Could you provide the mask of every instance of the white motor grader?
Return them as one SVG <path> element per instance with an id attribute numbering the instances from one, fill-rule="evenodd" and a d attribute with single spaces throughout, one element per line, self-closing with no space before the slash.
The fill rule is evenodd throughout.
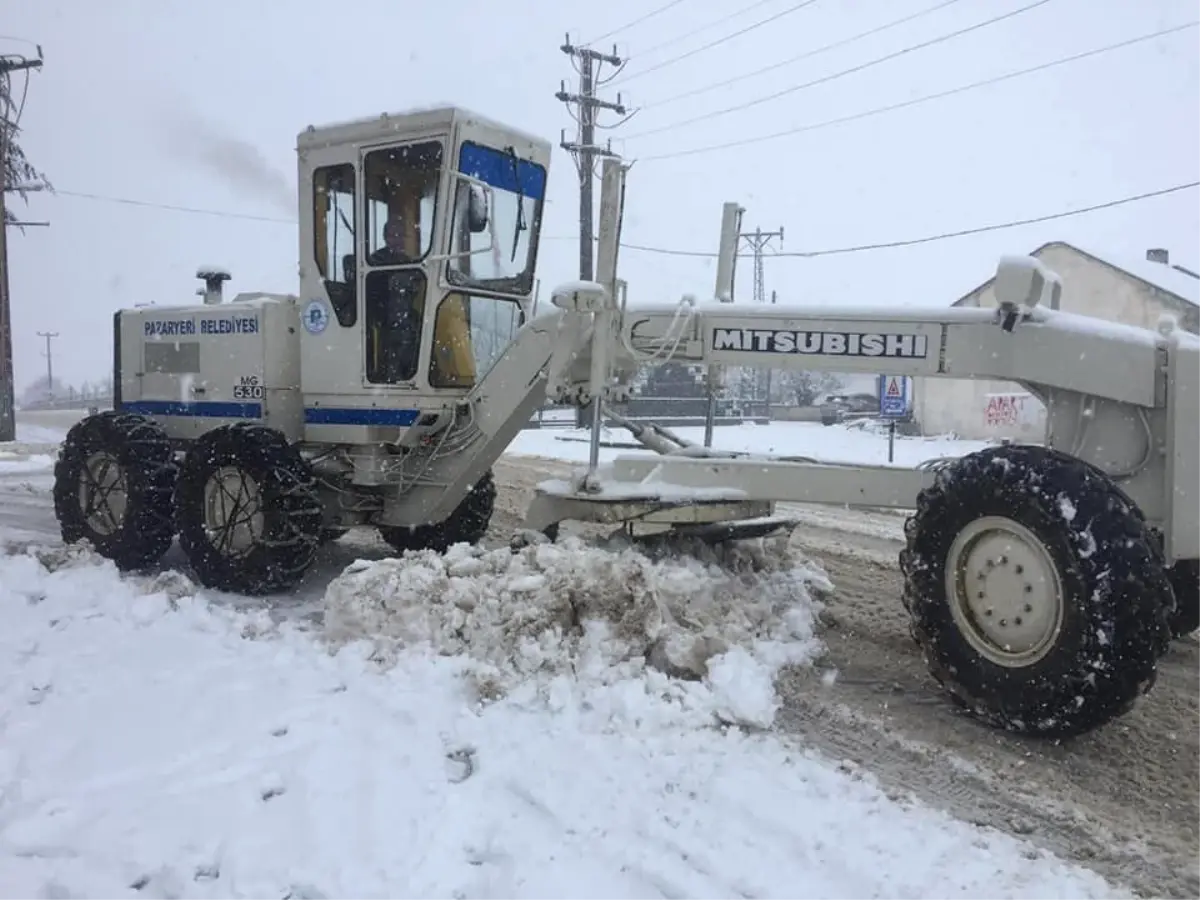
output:
<path id="1" fill-rule="evenodd" d="M 114 409 L 82 419 L 67 435 L 56 466 L 55 507 L 65 541 L 85 540 L 125 570 L 154 566 L 177 537 L 199 582 L 212 588 L 254 594 L 285 591 L 302 580 L 322 542 L 355 526 L 373 526 L 398 551 L 480 541 L 488 527 L 496 491 L 490 468 L 544 402 L 595 403 L 591 463 L 576 479 L 542 484 L 527 514 L 528 530 L 552 536 L 563 520 L 611 523 L 636 532 L 680 532 L 720 540 L 762 535 L 790 524 L 774 510 L 779 501 L 912 509 L 900 562 L 911 631 L 937 681 L 972 714 L 999 727 L 1044 735 L 1080 734 L 1124 712 L 1150 687 L 1174 631 L 1194 630 L 1198 610 L 1200 341 L 1166 322 L 1156 333 L 1057 312 L 1058 278 L 1028 257 L 1004 259 L 997 272 L 998 309 L 751 308 L 715 302 L 627 303 L 616 269 L 626 166 L 607 160 L 602 186 L 598 281 L 559 287 L 547 309 L 533 310 L 534 275 L 551 144 L 459 108 L 439 108 L 308 130 L 298 135 L 300 294 L 221 294 L 228 273 L 203 269 L 203 304 L 122 310 L 114 315 Z M 600 418 L 624 398 L 639 367 L 666 362 L 1008 380 L 1026 385 L 1048 408 L 1044 444 L 995 446 L 929 470 L 845 465 L 722 452 L 688 444 L 661 427 L 626 424 L 652 452 L 598 464 Z M 728 295 L 737 233 L 724 228 L 716 296 Z"/>

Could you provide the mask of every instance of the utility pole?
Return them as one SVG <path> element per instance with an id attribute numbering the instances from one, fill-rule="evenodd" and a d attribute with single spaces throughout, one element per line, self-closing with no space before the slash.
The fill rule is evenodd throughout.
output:
<path id="1" fill-rule="evenodd" d="M 753 233 L 743 233 L 739 236 L 749 247 L 752 253 L 754 265 L 753 280 L 753 298 L 755 303 L 766 304 L 766 298 L 763 256 L 773 239 L 778 238 L 781 245 L 784 237 L 784 230 L 782 225 L 778 231 L 764 232 L 758 227 Z M 765 374 L 765 412 L 769 419 L 771 412 L 771 394 L 773 377 L 773 370 L 768 369 Z M 756 388 L 762 384 L 756 377 Z M 775 302 L 773 293 L 771 302 Z"/>
<path id="2" fill-rule="evenodd" d="M 596 146 L 595 134 L 599 110 L 609 110 L 628 118 L 626 108 L 621 104 L 619 93 L 615 103 L 596 97 L 597 87 L 619 74 L 625 63 L 617 54 L 615 44 L 611 54 L 605 54 L 590 48 L 573 45 L 568 34 L 560 49 L 571 58 L 572 64 L 579 76 L 579 89 L 577 93 L 568 92 L 564 81 L 555 97 L 565 104 L 578 125 L 576 142 L 567 141 L 564 129 L 559 144 L 572 155 L 578 172 L 580 193 L 579 216 L 579 279 L 592 282 L 594 274 L 594 227 L 593 194 L 596 158 L 615 156 L 610 147 Z M 591 417 L 587 408 L 577 409 L 576 427 L 582 427 Z M 609 79 L 600 80 L 600 71 L 606 63 L 618 69 Z"/>
<path id="3" fill-rule="evenodd" d="M 6 109 L 0 109 L 0 442 L 15 440 L 15 401 L 8 258 L 7 251 L 7 213 L 5 199 L 9 187 L 6 183 L 7 162 L 9 157 L 9 145 L 17 124 L 8 118 L 12 107 L 11 96 L 6 92 Z M 7 81 L 10 74 L 15 71 L 39 69 L 42 65 L 42 59 L 32 60 L 16 55 L 0 56 L 0 78 Z"/>
<path id="4" fill-rule="evenodd" d="M 738 242 L 742 216 L 746 210 L 735 202 L 725 202 L 723 206 L 718 248 L 714 296 L 720 303 L 732 303 L 734 299 Z M 706 370 L 705 386 L 707 403 L 705 420 L 704 445 L 707 449 L 712 447 L 718 396 L 723 387 L 724 372 L 721 366 L 709 365 Z"/>
<path id="5" fill-rule="evenodd" d="M 53 374 L 52 353 L 51 340 L 60 335 L 56 332 L 37 332 L 38 336 L 43 337 L 46 342 L 46 350 L 44 354 L 47 362 L 47 392 L 50 399 L 53 400 Z"/>

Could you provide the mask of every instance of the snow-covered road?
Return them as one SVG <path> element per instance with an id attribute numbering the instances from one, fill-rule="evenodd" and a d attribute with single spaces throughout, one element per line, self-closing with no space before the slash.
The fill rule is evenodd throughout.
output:
<path id="1" fill-rule="evenodd" d="M 794 721 L 798 706 L 777 694 L 771 676 L 786 661 L 822 681 L 824 647 L 814 621 L 827 583 L 801 550 L 747 581 L 695 563 L 657 563 L 575 547 L 395 560 L 350 538 L 331 547 L 303 596 L 262 602 L 196 591 L 177 571 L 174 551 L 159 576 L 121 577 L 105 562 L 61 548 L 49 501 L 49 459 L 37 445 L 6 448 L 18 458 L 0 461 L 0 607 L 7 626 L 0 634 L 0 896 L 323 897 L 1124 896 L 1128 891 L 1000 831 L 954 819 L 813 742 L 768 726 L 776 714 Z M 705 634 L 700 680 L 669 679 L 642 658 L 673 620 Z M 887 541 L 893 516 L 857 526 L 864 540 Z M 813 530 L 820 530 L 837 511 L 816 510 Z"/>

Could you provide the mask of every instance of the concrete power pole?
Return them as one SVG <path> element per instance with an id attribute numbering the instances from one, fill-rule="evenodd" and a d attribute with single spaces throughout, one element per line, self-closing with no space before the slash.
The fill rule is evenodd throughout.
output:
<path id="1" fill-rule="evenodd" d="M 38 336 L 44 338 L 46 342 L 46 350 L 44 354 L 47 362 L 47 391 L 50 399 L 54 400 L 52 350 L 51 343 L 52 339 L 60 335 L 55 332 L 37 332 Z"/>
<path id="2" fill-rule="evenodd" d="M 781 245 L 784 237 L 784 230 L 782 225 L 778 231 L 767 232 L 757 229 L 751 233 L 743 233 L 739 236 L 749 247 L 753 255 L 754 270 L 753 275 L 753 298 L 755 303 L 767 303 L 765 284 L 763 257 L 772 240 L 778 238 Z M 762 381 L 756 378 L 756 388 L 765 382 L 765 413 L 770 418 L 771 410 L 772 370 L 768 369 L 762 377 Z M 775 302 L 773 293 L 771 302 Z"/>
<path id="3" fill-rule="evenodd" d="M 732 303 L 734 299 L 738 242 L 741 222 L 745 209 L 734 202 L 725 202 L 723 206 L 718 248 L 714 296 L 720 303 Z M 705 448 L 712 448 L 718 395 L 723 387 L 724 373 L 720 366 L 710 365 L 706 371 L 706 409 L 704 443 Z"/>
<path id="4" fill-rule="evenodd" d="M 579 221 L 579 250 L 580 256 L 579 279 L 592 282 L 594 273 L 594 213 L 593 194 L 596 158 L 615 156 L 610 148 L 596 146 L 597 113 L 604 108 L 627 118 L 626 108 L 621 104 L 619 93 L 615 103 L 596 97 L 597 87 L 605 82 L 598 76 L 605 63 L 617 68 L 617 75 L 624 64 L 613 46 L 613 54 L 605 54 L 587 47 L 573 45 L 568 35 L 560 50 L 571 57 L 572 63 L 579 75 L 579 92 L 569 93 L 564 82 L 555 96 L 558 100 L 578 110 L 571 113 L 578 124 L 577 141 L 568 142 L 564 130 L 559 145 L 572 154 L 577 168 L 580 192 Z M 591 418 L 585 408 L 577 411 L 577 426 L 581 427 Z"/>
<path id="5" fill-rule="evenodd" d="M 17 124 L 9 119 L 12 103 L 9 97 L 8 109 L 0 109 L 0 442 L 15 440 L 15 401 L 9 285 L 9 273 L 7 249 L 7 216 L 5 198 L 7 192 L 18 187 L 6 185 L 7 163 L 10 143 Z M 42 59 L 32 60 L 13 55 L 0 56 L 0 78 L 6 78 L 13 71 L 36 69 L 41 67 Z"/>

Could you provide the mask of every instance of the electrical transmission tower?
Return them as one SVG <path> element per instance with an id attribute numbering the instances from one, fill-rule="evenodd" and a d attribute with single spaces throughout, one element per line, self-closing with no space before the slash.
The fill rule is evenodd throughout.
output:
<path id="1" fill-rule="evenodd" d="M 766 303 L 766 298 L 763 260 L 764 253 L 773 239 L 778 238 L 781 245 L 784 237 L 784 231 L 782 226 L 778 231 L 767 232 L 757 229 L 753 232 L 740 234 L 740 238 L 747 243 L 753 255 L 754 264 L 753 281 L 754 279 L 753 291 L 754 303 Z"/>
<path id="2" fill-rule="evenodd" d="M 608 146 L 596 146 L 595 128 L 612 128 L 628 120 L 629 116 L 618 95 L 615 103 L 596 97 L 596 89 L 618 75 L 626 63 L 617 55 L 615 44 L 612 54 L 605 54 L 590 48 L 573 45 L 568 34 L 560 49 L 569 56 L 579 77 L 579 91 L 574 93 L 567 91 L 564 81 L 555 97 L 565 104 L 578 125 L 577 138 L 574 142 L 567 141 L 565 129 L 559 145 L 573 155 L 579 177 L 580 196 L 579 213 L 579 278 L 585 281 L 593 281 L 594 265 L 594 228 L 593 191 L 597 158 L 615 155 Z M 609 110 L 626 118 L 610 126 L 598 125 L 599 110 Z M 581 426 L 591 419 L 587 409 L 578 409 L 577 425 Z M 600 71 L 606 63 L 617 69 L 608 79 L 600 79 Z"/>
<path id="3" fill-rule="evenodd" d="M 778 231 L 764 232 L 758 227 L 751 233 L 742 233 L 738 236 L 749 246 L 753 256 L 753 299 L 756 304 L 763 304 L 767 302 L 765 283 L 763 258 L 772 241 L 777 237 L 781 246 L 784 238 L 784 230 L 782 225 Z M 754 374 L 754 390 L 756 395 L 765 397 L 765 414 L 770 417 L 773 374 L 772 369 L 762 370 L 755 369 Z M 771 300 L 774 302 L 774 293 Z"/>
<path id="4" fill-rule="evenodd" d="M 42 65 L 42 59 L 31 60 L 19 55 L 0 55 L 0 81 L 4 81 L 3 106 L 0 110 L 0 442 L 15 440 L 14 378 L 12 354 L 11 319 L 9 292 L 9 273 L 7 249 L 7 218 L 5 198 L 7 192 L 28 189 L 23 185 L 7 185 L 5 176 L 10 153 L 9 142 L 15 138 L 20 111 L 12 101 L 10 74 L 15 71 L 39 69 Z"/>

